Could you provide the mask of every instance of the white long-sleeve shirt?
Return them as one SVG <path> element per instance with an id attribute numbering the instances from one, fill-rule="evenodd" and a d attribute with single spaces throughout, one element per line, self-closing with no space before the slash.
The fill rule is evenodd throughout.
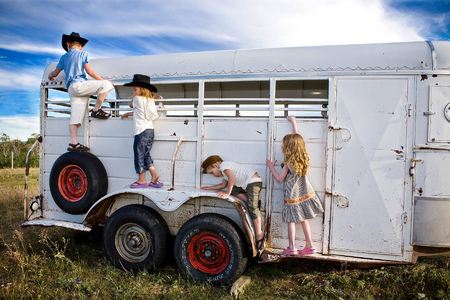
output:
<path id="1" fill-rule="evenodd" d="M 134 135 L 137 135 L 147 129 L 154 129 L 152 121 L 158 118 L 158 114 L 156 106 L 154 100 L 141 96 L 134 96 L 132 100 L 133 110 L 134 131 Z"/>

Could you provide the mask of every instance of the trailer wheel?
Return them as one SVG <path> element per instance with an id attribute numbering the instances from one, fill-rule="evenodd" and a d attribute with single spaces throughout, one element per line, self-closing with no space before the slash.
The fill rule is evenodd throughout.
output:
<path id="1" fill-rule="evenodd" d="M 85 152 L 67 152 L 59 157 L 55 162 L 51 170 L 50 177 L 50 188 L 52 196 L 56 204 L 64 211 L 73 214 L 81 214 L 86 213 L 89 209 L 96 201 L 107 193 L 108 183 L 108 179 L 106 171 L 102 163 L 95 155 Z"/>
<path id="2" fill-rule="evenodd" d="M 133 272 L 142 271 L 150 271 L 154 270 L 164 262 L 169 236 L 169 230 L 163 219 L 149 208 L 138 205 L 130 205 L 121 208 L 111 215 L 106 223 L 103 234 L 103 243 L 105 252 L 112 264 L 119 268 Z"/>
<path id="3" fill-rule="evenodd" d="M 181 228 L 176 237 L 174 244 L 174 254 L 177 265 L 181 272 L 201 282 L 208 282 L 214 285 L 230 284 L 236 280 L 244 271 L 247 265 L 247 258 L 245 254 L 245 249 L 242 238 L 237 229 L 231 223 L 231 222 L 220 216 L 212 214 L 204 214 L 190 220 Z"/>

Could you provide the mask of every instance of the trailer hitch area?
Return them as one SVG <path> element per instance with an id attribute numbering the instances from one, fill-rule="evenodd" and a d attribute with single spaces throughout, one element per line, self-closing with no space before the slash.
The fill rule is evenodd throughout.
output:
<path id="1" fill-rule="evenodd" d="M 24 189 L 23 200 L 24 216 L 24 220 L 27 220 L 30 214 L 29 213 L 30 208 L 33 211 L 27 204 L 28 196 L 28 180 L 30 165 L 30 161 L 31 155 L 34 149 L 38 144 L 42 143 L 43 139 L 42 136 L 39 136 L 29 149 L 26 156 L 25 163 L 25 168 Z M 41 204 L 40 200 L 39 203 L 38 208 L 40 208 L 41 207 L 40 202 Z M 36 208 L 36 205 L 32 206 Z"/>

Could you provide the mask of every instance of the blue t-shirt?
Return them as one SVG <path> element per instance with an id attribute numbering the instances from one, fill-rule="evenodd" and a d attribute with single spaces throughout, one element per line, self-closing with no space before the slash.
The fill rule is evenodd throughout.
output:
<path id="1" fill-rule="evenodd" d="M 61 57 L 56 67 L 61 70 L 64 70 L 65 76 L 66 86 L 68 90 L 70 84 L 75 82 L 87 80 L 86 72 L 84 67 L 87 62 L 88 64 L 88 55 L 86 52 L 74 49 L 69 49 L 69 51 L 63 55 Z"/>

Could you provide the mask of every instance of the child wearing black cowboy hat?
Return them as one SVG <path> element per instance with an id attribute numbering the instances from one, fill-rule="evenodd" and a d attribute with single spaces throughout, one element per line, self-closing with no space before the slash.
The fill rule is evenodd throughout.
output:
<path id="1" fill-rule="evenodd" d="M 92 68 L 89 63 L 88 54 L 83 49 L 88 40 L 80 36 L 79 33 L 72 32 L 70 35 L 62 34 L 62 46 L 66 52 L 60 59 L 55 69 L 49 74 L 48 78 L 53 81 L 63 69 L 65 74 L 65 83 L 71 99 L 71 116 L 69 125 L 70 137 L 70 141 L 68 151 L 89 151 L 89 148 L 77 142 L 77 131 L 84 119 L 90 96 L 98 94 L 95 106 L 91 113 L 91 117 L 102 119 L 106 119 L 111 116 L 100 108 L 108 93 L 114 88 L 111 82 L 103 79 Z M 94 78 L 96 80 L 87 80 L 87 74 Z"/>
<path id="2" fill-rule="evenodd" d="M 129 186 L 132 188 L 145 188 L 147 187 L 160 188 L 164 185 L 159 180 L 159 176 L 150 154 L 154 138 L 154 130 L 153 121 L 158 118 L 158 114 L 154 99 L 158 97 L 156 87 L 150 83 L 150 77 L 145 75 L 134 74 L 132 82 L 123 85 L 133 87 L 133 96 L 131 105 L 133 112 L 126 113 L 122 115 L 122 120 L 133 115 L 134 131 L 134 143 L 133 145 L 135 170 L 138 175 L 138 179 Z M 148 169 L 152 178 L 150 182 L 147 183 L 145 174 Z"/>

